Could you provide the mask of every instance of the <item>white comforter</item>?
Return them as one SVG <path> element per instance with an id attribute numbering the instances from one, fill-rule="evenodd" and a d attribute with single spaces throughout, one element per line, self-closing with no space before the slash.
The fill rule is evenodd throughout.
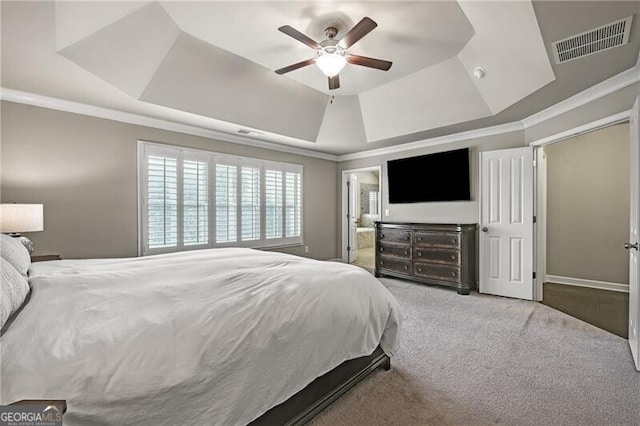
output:
<path id="1" fill-rule="evenodd" d="M 278 253 L 232 248 L 113 260 L 67 260 L 32 264 L 30 271 L 31 299 L 0 340 L 2 346 L 0 401 L 3 405 L 21 399 L 67 399 L 69 408 L 63 422 L 68 425 L 87 424 L 139 425 L 144 424 L 246 424 L 285 400 L 316 378 L 348 359 L 370 354 L 379 343 L 389 356 L 397 349 L 400 318 L 397 302 L 381 283 L 362 269 L 345 264 L 317 261 Z"/>

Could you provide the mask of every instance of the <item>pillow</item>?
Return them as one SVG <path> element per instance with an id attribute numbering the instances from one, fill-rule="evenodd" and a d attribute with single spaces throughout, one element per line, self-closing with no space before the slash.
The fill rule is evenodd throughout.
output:
<path id="1" fill-rule="evenodd" d="M 4 326 L 7 321 L 23 304 L 29 292 L 30 288 L 27 279 L 23 276 L 4 258 L 0 258 L 0 329 Z"/>
<path id="2" fill-rule="evenodd" d="M 25 246 L 22 243 L 19 238 L 15 238 L 5 234 L 0 234 L 0 257 L 5 260 L 21 274 L 26 277 L 31 262 L 31 258 L 29 253 Z"/>

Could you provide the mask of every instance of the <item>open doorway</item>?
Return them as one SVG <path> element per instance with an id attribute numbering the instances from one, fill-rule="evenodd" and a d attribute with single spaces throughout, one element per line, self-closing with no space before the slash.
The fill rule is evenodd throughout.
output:
<path id="1" fill-rule="evenodd" d="M 540 176 L 538 198 L 540 205 L 538 226 L 542 228 L 538 239 L 542 252 L 538 268 L 542 280 L 542 303 L 625 338 L 628 334 L 629 300 L 629 265 L 628 254 L 624 247 L 629 235 L 629 123 L 620 123 L 566 139 L 538 148 L 538 172 Z"/>
<path id="2" fill-rule="evenodd" d="M 342 261 L 373 271 L 375 264 L 375 222 L 380 220 L 381 202 L 381 166 L 343 171 L 342 176 L 342 219 Z"/>

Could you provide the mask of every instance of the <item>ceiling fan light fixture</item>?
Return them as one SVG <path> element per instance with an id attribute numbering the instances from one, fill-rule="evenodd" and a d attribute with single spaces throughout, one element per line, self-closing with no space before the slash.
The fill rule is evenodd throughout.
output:
<path id="1" fill-rule="evenodd" d="M 354 65 L 387 71 L 391 68 L 392 62 L 384 60 L 346 53 L 348 49 L 378 26 L 371 18 L 364 17 L 339 40 L 334 39 L 339 31 L 334 27 L 326 27 L 325 32 L 327 39 L 321 42 L 316 41 L 290 26 L 286 25 L 282 26 L 278 30 L 315 50 L 317 54 L 316 58 L 309 59 L 275 70 L 277 74 L 281 75 L 315 63 L 328 79 L 329 90 L 334 90 L 340 88 L 340 82 L 339 73 L 345 66 L 347 62 Z"/>
<path id="2" fill-rule="evenodd" d="M 337 50 L 334 52 L 328 52 L 324 50 L 319 50 L 319 56 L 316 60 L 316 64 L 324 74 L 328 77 L 333 77 L 339 74 L 339 72 L 343 69 L 347 62 L 343 52 Z"/>

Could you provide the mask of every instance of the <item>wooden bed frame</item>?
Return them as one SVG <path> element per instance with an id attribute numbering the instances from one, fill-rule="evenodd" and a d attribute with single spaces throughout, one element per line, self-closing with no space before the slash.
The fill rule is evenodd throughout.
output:
<path id="1" fill-rule="evenodd" d="M 278 424 L 287 426 L 302 425 L 309 421 L 316 415 L 382 365 L 386 371 L 391 368 L 390 359 L 379 346 L 371 355 L 346 361 L 334 369 L 315 380 L 283 403 L 272 408 L 249 425 L 253 426 L 262 426 Z"/>

